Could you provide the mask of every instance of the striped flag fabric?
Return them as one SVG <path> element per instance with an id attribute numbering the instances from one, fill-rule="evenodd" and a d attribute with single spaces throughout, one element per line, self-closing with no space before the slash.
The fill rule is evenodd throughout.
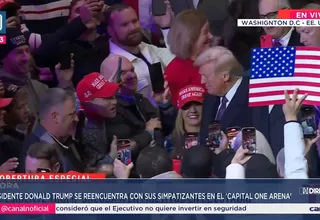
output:
<path id="1" fill-rule="evenodd" d="M 299 90 L 299 95 L 301 96 L 308 92 L 308 96 L 304 103 L 308 105 L 315 105 L 320 106 L 320 48 L 314 47 L 278 47 L 274 48 L 257 48 L 252 50 L 251 65 L 249 89 L 249 106 L 263 106 L 279 104 L 284 104 L 284 90 L 288 90 L 290 95 L 297 87 Z"/>

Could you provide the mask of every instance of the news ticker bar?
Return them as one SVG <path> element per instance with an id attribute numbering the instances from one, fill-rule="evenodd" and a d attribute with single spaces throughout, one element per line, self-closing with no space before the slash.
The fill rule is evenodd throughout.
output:
<path id="1" fill-rule="evenodd" d="M 320 205 L 312 204 L 195 204 L 160 204 L 162 203 L 154 204 L 79 204 L 73 203 L 75 204 L 64 203 L 66 204 L 0 204 L 0 214 L 38 214 L 42 215 L 51 214 L 316 214 L 320 212 Z"/>
<path id="2" fill-rule="evenodd" d="M 278 27 L 292 27 L 290 26 L 299 27 L 320 27 L 320 19 L 237 19 L 237 23 L 238 27 Z"/>

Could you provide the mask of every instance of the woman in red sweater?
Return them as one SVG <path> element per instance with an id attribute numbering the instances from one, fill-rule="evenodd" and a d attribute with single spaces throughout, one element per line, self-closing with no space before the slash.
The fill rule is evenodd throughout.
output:
<path id="1" fill-rule="evenodd" d="M 209 31 L 209 25 L 206 16 L 200 12 L 195 10 L 187 10 L 177 15 L 172 24 L 168 36 L 168 42 L 171 52 L 176 56 L 167 67 L 165 71 L 166 79 L 172 95 L 172 103 L 177 106 L 178 91 L 182 88 L 188 85 L 196 85 L 201 86 L 201 77 L 199 73 L 199 67 L 195 67 L 193 63 L 197 56 L 205 50 L 210 47 L 213 40 L 213 37 Z"/>

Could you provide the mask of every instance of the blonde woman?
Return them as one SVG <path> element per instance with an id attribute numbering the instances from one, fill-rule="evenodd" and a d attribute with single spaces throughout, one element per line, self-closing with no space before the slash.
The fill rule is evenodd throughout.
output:
<path id="1" fill-rule="evenodd" d="M 166 79 L 172 95 L 172 103 L 177 106 L 178 91 L 182 88 L 191 84 L 194 85 L 201 86 L 201 77 L 199 73 L 199 67 L 195 67 L 193 64 L 195 59 L 205 50 L 211 46 L 213 37 L 209 31 L 209 24 L 205 15 L 198 11 L 194 10 L 186 10 L 177 15 L 172 24 L 168 36 L 168 43 L 171 51 L 176 57 L 170 62 L 165 71 Z"/>
<path id="2" fill-rule="evenodd" d="M 204 98 L 204 89 L 201 87 L 193 85 L 190 85 L 183 88 L 179 91 L 178 96 L 177 104 L 179 111 L 176 119 L 175 128 L 169 140 L 165 144 L 168 151 L 172 149 L 171 153 L 173 158 L 180 160 L 182 158 L 185 145 L 185 135 L 188 131 L 188 133 L 199 133 L 200 129 L 201 122 L 202 116 L 202 105 Z"/>

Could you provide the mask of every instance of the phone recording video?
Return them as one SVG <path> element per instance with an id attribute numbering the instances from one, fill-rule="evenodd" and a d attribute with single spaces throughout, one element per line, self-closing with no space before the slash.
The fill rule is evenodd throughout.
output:
<path id="1" fill-rule="evenodd" d="M 125 149 L 129 147 L 130 147 L 131 141 L 128 139 L 118 139 L 117 142 L 117 147 L 118 151 Z"/>
<path id="2" fill-rule="evenodd" d="M 190 149 L 191 148 L 199 145 L 198 138 L 198 133 L 186 133 L 185 136 L 185 144 L 184 148 L 186 149 Z"/>
<path id="3" fill-rule="evenodd" d="M 154 93 L 163 93 L 164 91 L 164 82 L 165 82 L 163 73 L 161 63 L 159 62 L 151 65 L 149 69 L 150 69 L 150 76 L 152 87 Z"/>
<path id="4" fill-rule="evenodd" d="M 316 110 L 314 106 L 302 106 L 301 109 L 301 124 L 303 131 L 304 138 L 315 138 L 317 135 L 317 131 L 316 114 Z"/>
<path id="5" fill-rule="evenodd" d="M 46 168 L 37 168 L 37 173 L 49 173 L 52 171 L 50 169 Z"/>
<path id="6" fill-rule="evenodd" d="M 117 159 L 119 159 L 123 164 L 128 165 L 130 164 L 132 160 L 131 157 L 131 150 L 129 149 L 124 149 L 119 151 L 118 152 Z"/>
<path id="7" fill-rule="evenodd" d="M 166 7 L 167 9 L 165 2 L 162 0 L 152 0 L 152 15 L 155 16 L 162 16 L 166 14 Z"/>
<path id="8" fill-rule="evenodd" d="M 207 145 L 208 147 L 217 148 L 220 146 L 220 143 L 222 139 L 221 131 L 221 127 L 220 122 L 216 121 L 215 121 L 211 123 L 208 128 L 208 134 Z"/>
<path id="9" fill-rule="evenodd" d="M 257 153 L 256 140 L 256 129 L 252 127 L 242 128 L 242 147 L 249 150 L 249 154 L 253 154 Z"/>
<path id="10" fill-rule="evenodd" d="M 226 129 L 228 141 L 230 147 L 232 146 L 236 138 L 236 137 L 241 130 L 241 128 L 239 127 L 230 127 Z"/>

